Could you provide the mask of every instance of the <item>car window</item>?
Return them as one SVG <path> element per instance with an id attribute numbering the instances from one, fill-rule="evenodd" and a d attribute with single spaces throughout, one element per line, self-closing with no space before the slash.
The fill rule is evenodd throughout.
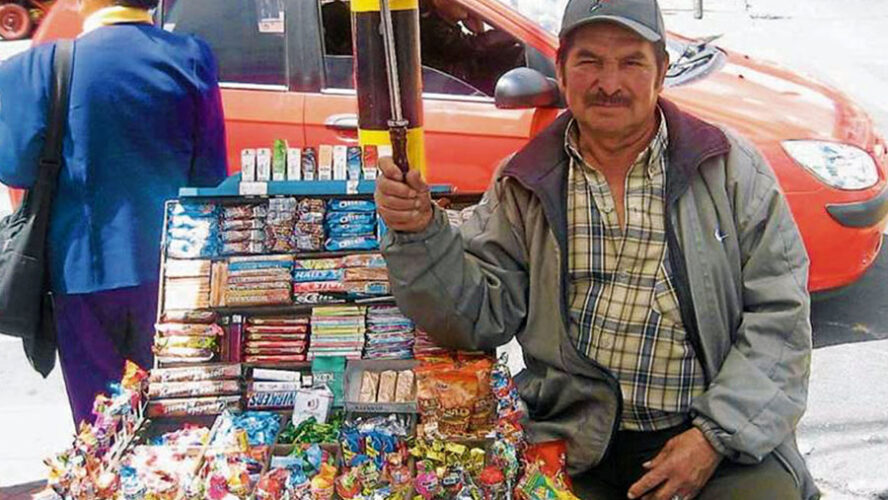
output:
<path id="1" fill-rule="evenodd" d="M 176 0 L 164 15 L 164 28 L 175 33 L 197 35 L 209 44 L 217 58 L 220 82 L 225 83 L 270 85 L 283 86 L 287 84 L 285 41 L 285 0 Z"/>
<path id="2" fill-rule="evenodd" d="M 523 44 L 512 36 L 494 27 L 478 17 L 463 12 L 439 14 L 442 1 L 455 6 L 454 0 L 420 0 L 421 11 L 420 24 L 423 91 L 427 94 L 492 97 L 497 81 L 502 74 L 513 68 L 525 65 Z M 325 66 L 327 87 L 337 89 L 354 89 L 352 58 L 351 16 L 348 2 L 344 0 L 322 0 L 322 15 L 324 34 Z"/>

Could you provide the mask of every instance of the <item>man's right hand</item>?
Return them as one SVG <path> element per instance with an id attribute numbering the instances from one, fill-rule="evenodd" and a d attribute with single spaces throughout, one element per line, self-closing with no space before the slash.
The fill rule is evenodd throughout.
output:
<path id="1" fill-rule="evenodd" d="M 390 157 L 380 157 L 379 162 L 380 174 L 376 181 L 376 188 L 374 197 L 377 205 L 377 211 L 389 228 L 401 232 L 414 233 L 424 231 L 431 223 L 433 214 L 429 189 L 418 170 L 410 170 L 405 177 Z"/>

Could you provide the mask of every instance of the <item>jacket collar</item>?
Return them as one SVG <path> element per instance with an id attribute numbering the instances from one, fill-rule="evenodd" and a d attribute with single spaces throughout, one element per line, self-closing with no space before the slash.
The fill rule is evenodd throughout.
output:
<path id="1" fill-rule="evenodd" d="M 118 6 L 111 6 L 100 9 L 87 17 L 84 21 L 82 34 L 88 33 L 103 26 L 126 23 L 152 24 L 153 20 L 149 11 L 132 7 Z"/>

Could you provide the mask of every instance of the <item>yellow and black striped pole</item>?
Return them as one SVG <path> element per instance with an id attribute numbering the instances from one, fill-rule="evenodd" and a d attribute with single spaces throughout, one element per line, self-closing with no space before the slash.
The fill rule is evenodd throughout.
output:
<path id="1" fill-rule="evenodd" d="M 352 21 L 356 84 L 358 100 L 358 137 L 360 145 L 391 145 L 389 121 L 393 120 L 386 63 L 386 48 L 381 31 L 382 16 L 380 0 L 351 0 Z M 422 127 L 423 123 L 419 23 L 419 0 L 389 0 L 396 53 L 397 67 L 403 118 L 407 123 L 406 142 L 407 159 L 411 169 L 418 169 L 425 175 L 425 151 Z"/>

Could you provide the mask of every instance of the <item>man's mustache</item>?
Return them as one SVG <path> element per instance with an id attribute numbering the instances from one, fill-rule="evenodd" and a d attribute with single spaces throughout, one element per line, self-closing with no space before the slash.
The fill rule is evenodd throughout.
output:
<path id="1" fill-rule="evenodd" d="M 587 94 L 584 98 L 584 104 L 587 106 L 621 106 L 628 107 L 631 103 L 631 99 L 624 96 L 619 92 L 609 95 L 600 90 L 593 94 Z"/>

